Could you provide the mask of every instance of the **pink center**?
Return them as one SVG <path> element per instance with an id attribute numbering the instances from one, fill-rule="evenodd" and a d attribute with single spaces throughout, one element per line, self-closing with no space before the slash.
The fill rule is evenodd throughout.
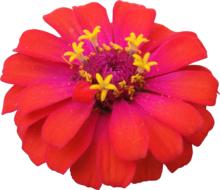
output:
<path id="1" fill-rule="evenodd" d="M 125 81 L 126 81 L 129 85 L 131 76 L 135 74 L 136 72 L 136 67 L 132 65 L 133 61 L 133 59 L 131 55 L 124 51 L 117 51 L 113 49 L 111 51 L 107 51 L 97 52 L 95 55 L 91 56 L 87 62 L 85 62 L 83 69 L 92 75 L 92 78 L 95 80 L 96 73 L 99 73 L 104 77 L 108 76 L 106 75 L 112 74 L 113 76 L 111 83 L 116 84 L 114 85 L 118 86 L 118 83 L 124 80 Z"/>
<path id="2" fill-rule="evenodd" d="M 131 79 L 136 73 L 137 75 L 137 69 L 138 68 L 133 65 L 134 60 L 132 56 L 127 52 L 125 50 L 121 51 L 117 51 L 117 50 L 112 49 L 109 51 L 97 51 L 96 54 L 89 56 L 88 60 L 84 62 L 83 66 L 83 70 L 91 74 L 92 78 L 92 83 L 97 83 L 96 74 L 96 73 L 100 73 L 103 77 L 104 78 L 110 74 L 114 75 L 113 76 L 111 83 L 115 85 L 119 90 L 121 94 L 115 95 L 115 91 L 109 91 L 106 99 L 103 103 L 97 99 L 97 106 L 101 108 L 103 109 L 101 110 L 111 110 L 112 105 L 115 100 L 122 98 L 127 100 L 129 101 L 133 100 L 134 92 L 143 90 L 143 85 L 139 82 L 132 82 Z M 120 82 L 121 82 L 123 81 L 125 82 L 127 87 L 121 86 L 120 87 Z M 83 78 L 79 78 L 80 81 Z"/>

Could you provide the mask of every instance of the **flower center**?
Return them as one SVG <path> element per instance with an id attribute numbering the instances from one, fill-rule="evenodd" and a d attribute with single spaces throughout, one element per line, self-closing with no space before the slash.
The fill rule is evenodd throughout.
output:
<path id="1" fill-rule="evenodd" d="M 128 54 L 127 52 L 123 51 L 117 51 L 113 49 L 109 51 L 104 51 L 98 52 L 94 55 L 90 57 L 89 57 L 88 61 L 86 61 L 83 67 L 84 70 L 92 75 L 92 78 L 95 78 L 96 74 L 96 73 L 100 73 L 103 77 L 105 77 L 111 74 L 113 75 L 112 81 L 110 81 L 116 85 L 123 80 L 128 81 L 131 77 L 136 71 L 136 67 L 134 66 L 133 65 L 133 57 Z"/>
<path id="2" fill-rule="evenodd" d="M 72 46 L 73 50 L 66 52 L 63 56 L 64 59 L 72 68 L 74 64 L 77 64 L 79 69 L 79 75 L 78 80 L 84 80 L 91 83 L 90 89 L 97 91 L 96 95 L 97 103 L 104 105 L 112 104 L 115 99 L 122 98 L 129 100 L 132 100 L 134 95 L 136 91 L 142 91 L 145 81 L 144 77 L 148 71 L 150 73 L 151 67 L 158 64 L 154 61 L 149 61 L 150 57 L 150 53 L 148 52 L 143 55 L 139 48 L 142 44 L 150 41 L 141 34 L 137 36 L 135 33 L 131 33 L 129 37 L 125 38 L 128 45 L 124 48 L 119 45 L 112 42 L 109 44 L 98 44 L 98 35 L 101 31 L 101 27 L 97 25 L 92 32 L 85 30 L 83 35 L 79 37 L 79 43 L 73 42 Z M 89 40 L 94 48 L 94 52 L 91 52 L 89 56 L 85 56 L 83 47 L 84 43 L 82 40 Z"/>

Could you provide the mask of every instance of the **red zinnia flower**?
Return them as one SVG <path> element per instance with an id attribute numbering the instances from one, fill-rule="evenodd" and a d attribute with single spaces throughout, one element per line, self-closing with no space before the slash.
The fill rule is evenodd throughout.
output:
<path id="1" fill-rule="evenodd" d="M 214 120 L 205 107 L 215 105 L 218 83 L 209 70 L 201 66 L 189 64 L 207 57 L 206 50 L 194 32 L 174 32 L 159 24 L 154 23 L 155 11 L 136 4 L 117 1 L 114 7 L 113 23 L 110 23 L 105 9 L 99 3 L 92 3 L 71 9 L 65 8 L 60 8 L 45 16 L 45 21 L 55 29 L 62 37 L 57 37 L 44 31 L 36 30 L 30 30 L 23 33 L 18 46 L 15 50 L 17 53 L 6 60 L 1 80 L 14 85 L 6 95 L 4 103 L 3 114 L 17 110 L 15 117 L 18 133 L 23 143 L 23 149 L 37 166 L 47 162 L 48 167 L 63 174 L 70 168 L 73 179 L 78 183 L 98 189 L 103 184 L 114 186 L 125 187 L 131 183 L 160 179 L 163 164 L 172 172 L 188 163 L 192 155 L 192 145 L 199 146 L 214 124 Z"/>

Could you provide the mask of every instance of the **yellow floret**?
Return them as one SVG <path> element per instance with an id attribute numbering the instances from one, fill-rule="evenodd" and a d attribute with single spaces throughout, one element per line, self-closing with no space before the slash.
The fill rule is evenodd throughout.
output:
<path id="1" fill-rule="evenodd" d="M 101 27 L 100 26 L 96 26 L 92 32 L 91 32 L 88 30 L 87 29 L 83 30 L 84 34 L 85 35 L 81 35 L 78 39 L 80 41 L 84 40 L 88 40 L 92 43 L 94 47 L 98 47 L 99 46 L 98 43 L 98 35 L 101 31 Z"/>
<path id="2" fill-rule="evenodd" d="M 86 60 L 87 58 L 87 57 L 83 55 L 84 49 L 83 47 L 84 43 L 85 42 L 80 42 L 78 45 L 75 41 L 74 43 L 73 41 L 72 46 L 73 51 L 66 51 L 68 52 L 64 53 L 64 57 L 67 57 L 68 55 L 69 59 L 68 61 L 71 63 L 77 59 L 78 60 L 82 62 Z"/>
<path id="3" fill-rule="evenodd" d="M 138 67 L 138 70 L 136 70 L 140 73 L 143 73 L 145 71 L 150 72 L 152 66 L 154 66 L 158 64 L 157 62 L 153 61 L 149 61 L 150 55 L 150 53 L 148 52 L 144 55 L 143 59 L 140 55 L 136 54 L 133 54 L 133 56 L 134 60 L 133 65 Z"/>
<path id="4" fill-rule="evenodd" d="M 145 42 L 146 42 L 150 41 L 146 38 L 145 39 L 143 34 L 138 35 L 137 37 L 136 34 L 132 32 L 131 34 L 130 32 L 130 36 L 125 38 L 125 41 L 129 42 L 128 43 L 128 47 L 126 47 L 126 51 L 132 53 L 137 52 L 140 50 L 138 49 L 141 44 Z"/>
<path id="5" fill-rule="evenodd" d="M 111 75 L 110 73 L 104 80 L 103 78 L 98 72 L 96 75 L 96 79 L 98 83 L 99 84 L 93 84 L 89 87 L 91 88 L 89 89 L 98 90 L 101 92 L 100 98 L 101 102 L 105 101 L 106 98 L 109 90 L 116 91 L 117 91 L 117 87 L 115 85 L 110 83 L 113 77 L 112 73 Z"/>

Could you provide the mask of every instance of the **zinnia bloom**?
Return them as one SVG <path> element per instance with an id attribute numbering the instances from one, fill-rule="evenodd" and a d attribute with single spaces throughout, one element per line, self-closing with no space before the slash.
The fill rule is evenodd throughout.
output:
<path id="1" fill-rule="evenodd" d="M 44 20 L 59 33 L 60 37 L 38 30 L 29 30 L 23 33 L 15 54 L 8 58 L 5 63 L 1 80 L 14 85 L 5 96 L 3 114 L 16 110 L 15 121 L 19 135 L 23 144 L 23 149 L 36 165 L 47 164 L 49 168 L 63 174 L 70 169 L 72 177 L 77 183 L 98 189 L 102 184 L 120 187 L 125 187 L 132 183 L 159 179 L 161 175 L 163 166 L 165 166 L 172 172 L 188 163 L 192 156 L 192 145 L 199 146 L 213 126 L 215 122 L 206 107 L 215 105 L 218 85 L 217 81 L 209 70 L 201 66 L 191 64 L 207 57 L 207 52 L 195 33 L 191 32 L 174 32 L 160 24 L 154 23 L 155 11 L 140 5 L 116 1 L 113 12 L 113 22 L 110 23 L 105 9 L 98 2 L 72 8 L 60 8 L 45 16 Z"/>

